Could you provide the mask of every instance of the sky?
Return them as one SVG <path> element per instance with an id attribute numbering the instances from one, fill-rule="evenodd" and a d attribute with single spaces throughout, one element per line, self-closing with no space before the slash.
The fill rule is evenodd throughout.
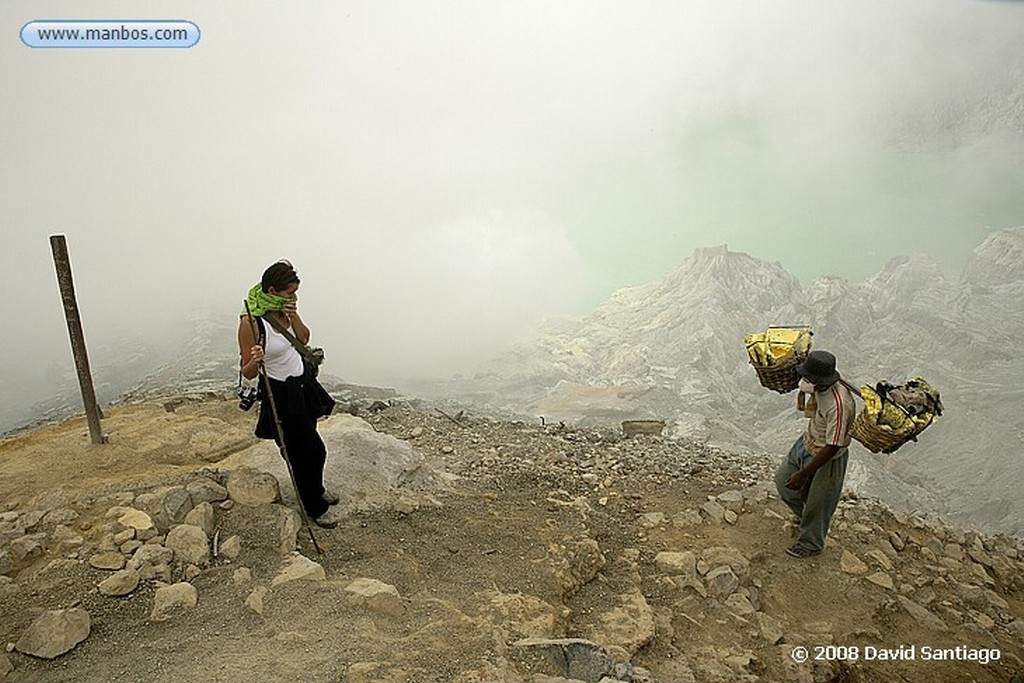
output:
<path id="1" fill-rule="evenodd" d="M 515 1 L 162 2 L 157 13 L 136 2 L 42 2 L 0 3 L 0 193 L 4 295 L 0 392 L 24 401 L 72 366 L 47 236 L 66 234 L 89 345 L 136 338 L 168 350 L 190 332 L 189 315 L 235 316 L 243 295 L 271 262 L 288 257 L 301 276 L 300 310 L 337 365 L 330 372 L 363 383 L 467 371 L 550 316 L 585 314 L 616 289 L 657 279 L 699 247 L 721 245 L 780 263 L 805 283 L 829 273 L 860 282 L 896 255 L 927 251 L 952 275 L 990 231 L 1024 224 L 1024 3 L 975 0 L 688 2 Z M 187 19 L 201 28 L 201 40 L 189 49 L 32 49 L 18 38 L 26 22 L 43 19 Z"/>

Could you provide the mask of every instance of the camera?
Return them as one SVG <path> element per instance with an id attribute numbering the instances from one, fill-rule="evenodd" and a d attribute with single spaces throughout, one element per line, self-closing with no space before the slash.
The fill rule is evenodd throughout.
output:
<path id="1" fill-rule="evenodd" d="M 244 411 L 249 411 L 258 399 L 258 390 L 256 387 L 240 386 L 237 392 L 239 400 L 239 408 Z"/>

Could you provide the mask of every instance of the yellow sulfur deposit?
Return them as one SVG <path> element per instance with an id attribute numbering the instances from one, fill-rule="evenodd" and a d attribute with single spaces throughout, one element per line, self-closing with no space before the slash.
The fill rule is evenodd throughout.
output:
<path id="1" fill-rule="evenodd" d="M 744 339 L 745 344 L 752 364 L 756 366 L 767 367 L 790 363 L 797 358 L 805 357 L 810 348 L 812 332 L 809 326 L 801 327 L 769 327 L 766 332 L 748 335 Z"/>
<path id="2" fill-rule="evenodd" d="M 918 433 L 930 425 L 936 415 L 933 411 L 927 411 L 917 415 L 912 415 L 890 401 L 883 401 L 881 396 L 871 387 L 867 385 L 861 385 L 861 395 L 865 404 L 865 411 L 871 423 L 880 429 L 893 435 L 909 437 Z M 931 391 L 930 386 L 920 378 L 914 379 L 923 384 Z"/>

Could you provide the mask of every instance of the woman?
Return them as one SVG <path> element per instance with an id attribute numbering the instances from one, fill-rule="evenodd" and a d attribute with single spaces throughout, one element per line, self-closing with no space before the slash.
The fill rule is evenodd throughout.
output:
<path id="1" fill-rule="evenodd" d="M 316 429 L 317 417 L 331 413 L 335 403 L 316 380 L 297 349 L 278 329 L 288 330 L 301 344 L 307 344 L 311 333 L 297 311 L 297 293 L 300 281 L 292 265 L 283 259 L 266 269 L 260 282 L 251 289 L 247 298 L 247 310 L 242 311 L 238 334 L 242 375 L 251 380 L 263 371 L 268 379 L 284 439 L 283 455 L 287 452 L 300 501 L 309 517 L 322 527 L 334 528 L 339 521 L 329 508 L 339 502 L 337 495 L 323 489 L 323 471 L 326 460 L 326 448 Z M 266 396 L 266 382 L 260 378 L 261 405 L 255 433 L 258 438 L 272 439 L 282 447 L 272 408 Z"/>

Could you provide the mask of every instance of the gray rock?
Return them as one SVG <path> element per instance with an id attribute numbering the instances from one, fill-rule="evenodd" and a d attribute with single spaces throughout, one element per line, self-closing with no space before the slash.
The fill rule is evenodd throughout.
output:
<path id="1" fill-rule="evenodd" d="M 45 534 L 31 534 L 17 538 L 10 542 L 9 547 L 9 553 L 15 562 L 20 562 L 29 558 L 33 558 L 43 556 L 44 550 L 42 543 L 46 538 Z"/>
<path id="2" fill-rule="evenodd" d="M 186 485 L 185 489 L 189 494 L 194 505 L 198 505 L 205 502 L 210 503 L 216 503 L 228 499 L 228 490 L 212 479 L 207 477 L 202 477 L 191 481 Z"/>
<path id="3" fill-rule="evenodd" d="M 174 488 L 167 492 L 163 497 L 161 501 L 161 509 L 170 524 L 181 524 L 193 506 L 191 497 L 184 488 Z"/>
<path id="4" fill-rule="evenodd" d="M 52 529 L 59 525 L 66 525 L 72 523 L 79 517 L 79 513 L 73 509 L 67 508 L 60 508 L 46 512 L 40 522 L 40 526 L 45 529 Z"/>
<path id="5" fill-rule="evenodd" d="M 750 577 L 750 565 L 749 561 L 737 548 L 719 546 L 708 548 L 701 553 L 701 558 L 705 560 L 709 566 L 714 567 L 722 565 L 728 565 L 739 580 L 743 582 Z"/>
<path id="6" fill-rule="evenodd" d="M 704 580 L 709 593 L 715 597 L 724 598 L 734 593 L 739 586 L 739 580 L 733 571 L 730 566 L 724 565 L 713 569 L 706 575 Z"/>
<path id="7" fill-rule="evenodd" d="M 591 641 L 580 639 L 527 639 L 515 642 L 516 647 L 542 652 L 562 675 L 572 679 L 578 679 L 587 683 L 596 683 L 613 670 L 614 664 L 611 657 L 603 647 Z"/>
<path id="8" fill-rule="evenodd" d="M 88 637 L 91 629 L 91 620 L 89 615 L 84 609 L 75 608 L 66 610 L 50 610 L 39 616 L 15 644 L 15 648 L 21 653 L 45 659 L 53 659 L 69 651 Z"/>
<path id="9" fill-rule="evenodd" d="M 4 680 L 8 674 L 14 670 L 14 668 L 10 661 L 9 656 L 5 653 L 0 653 L 0 681 Z"/>
<path id="10" fill-rule="evenodd" d="M 710 524 L 718 524 L 722 522 L 724 518 L 725 507 L 715 501 L 709 501 L 700 506 L 700 512 Z"/>
<path id="11" fill-rule="evenodd" d="M 4 549 L 0 549 L 0 575 L 4 575 L 9 573 L 14 570 L 14 562 L 8 550 Z"/>

